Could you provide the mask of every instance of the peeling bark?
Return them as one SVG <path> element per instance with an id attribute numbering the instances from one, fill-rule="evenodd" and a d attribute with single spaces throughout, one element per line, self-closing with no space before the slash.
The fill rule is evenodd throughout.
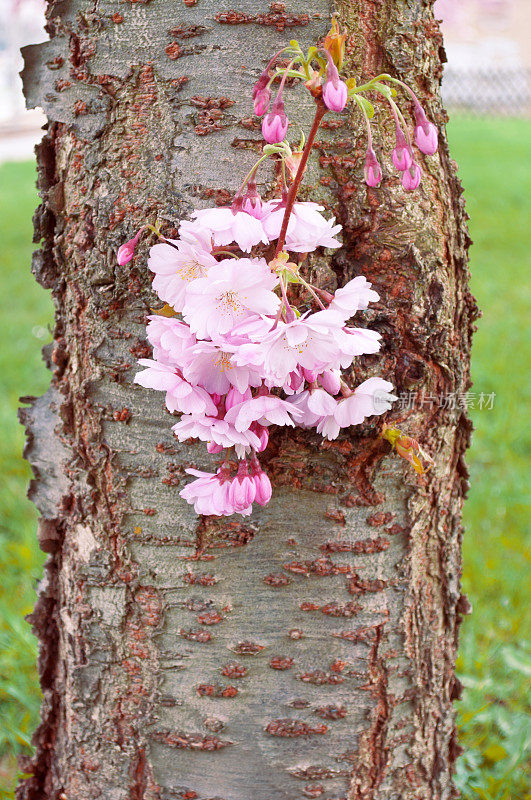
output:
<path id="1" fill-rule="evenodd" d="M 40 205 L 35 217 L 34 277 L 52 292 L 56 310 L 55 341 L 47 357 L 53 374 L 50 390 L 20 413 L 29 435 L 26 453 L 36 475 L 29 492 L 40 512 L 39 539 L 49 558 L 32 622 L 41 642 L 42 722 L 35 735 L 36 755 L 18 791 L 18 800 L 272 800 L 319 797 L 335 800 L 444 800 L 455 796 L 450 775 L 458 749 L 452 707 L 458 624 L 468 604 L 460 592 L 460 512 L 468 478 L 463 458 L 471 427 L 463 409 L 428 404 L 392 412 L 392 419 L 424 444 L 437 461 L 431 474 L 420 479 L 388 452 L 378 417 L 328 443 L 303 430 L 276 432 L 265 457 L 276 488 L 271 504 L 244 521 L 201 519 L 177 496 L 185 465 L 211 466 L 203 447 L 177 444 L 159 396 L 132 384 L 136 359 L 146 355 L 145 317 L 154 301 L 145 262 L 147 243 L 132 263 L 118 268 L 115 251 L 144 221 L 174 225 L 195 206 L 226 202 L 260 146 L 258 128 L 250 113 L 249 89 L 269 55 L 293 35 L 308 43 L 327 32 L 331 10 L 328 4 L 240 2 L 236 12 L 214 0 L 129 0 L 118 5 L 98 0 L 57 0 L 48 5 L 49 42 L 25 48 L 24 87 L 29 106 L 44 106 L 50 126 L 38 150 Z M 384 336 L 383 354 L 359 359 L 353 370 L 358 381 L 376 372 L 393 381 L 398 392 L 461 393 L 469 388 L 469 351 L 475 305 L 467 290 L 467 235 L 461 189 L 444 138 L 439 155 L 425 159 L 423 186 L 407 196 L 392 174 L 377 191 L 361 183 L 365 138 L 357 115 L 330 118 L 317 142 L 317 158 L 305 180 L 305 194 L 321 200 L 344 225 L 344 245 L 330 261 L 317 257 L 311 267 L 328 290 L 358 274 L 365 274 L 383 298 L 365 317 Z M 444 51 L 430 3 L 422 0 L 336 0 L 336 10 L 349 31 L 347 50 L 351 71 L 368 77 L 384 69 L 410 82 L 441 127 L 446 118 L 440 104 L 439 82 Z M 390 152 L 391 128 L 382 113 L 377 124 Z"/>

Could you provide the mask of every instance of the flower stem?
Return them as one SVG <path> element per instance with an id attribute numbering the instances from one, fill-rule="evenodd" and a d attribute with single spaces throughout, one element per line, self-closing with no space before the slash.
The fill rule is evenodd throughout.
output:
<path id="1" fill-rule="evenodd" d="M 289 220 L 298 191 L 300 187 L 307 161 L 311 150 L 321 121 L 324 115 L 328 110 L 321 98 L 316 98 L 317 107 L 314 119 L 295 178 L 289 190 L 282 224 L 275 252 L 275 257 L 282 251 L 284 246 Z"/>

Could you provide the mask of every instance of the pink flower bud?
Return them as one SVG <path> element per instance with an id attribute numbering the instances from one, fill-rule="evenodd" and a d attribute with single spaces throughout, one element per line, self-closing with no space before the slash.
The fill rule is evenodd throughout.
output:
<path id="1" fill-rule="evenodd" d="M 438 133 L 434 124 L 428 121 L 425 125 L 421 126 L 420 125 L 415 128 L 415 140 L 419 150 L 425 154 L 434 155 L 438 148 Z"/>
<path id="2" fill-rule="evenodd" d="M 247 183 L 247 191 L 243 199 L 243 205 L 241 209 L 257 219 L 262 219 L 262 200 L 257 191 L 256 181 L 255 182 L 254 178 Z"/>
<path id="3" fill-rule="evenodd" d="M 340 79 L 337 69 L 330 58 L 329 60 L 327 74 L 322 93 L 323 100 L 325 104 L 330 110 L 338 113 L 344 110 L 348 99 L 348 88 L 345 82 Z"/>
<path id="4" fill-rule="evenodd" d="M 329 394 L 334 395 L 339 393 L 341 385 L 340 375 L 338 371 L 326 370 L 317 378 L 320 384 Z"/>
<path id="5" fill-rule="evenodd" d="M 411 155 L 407 146 L 397 145 L 394 149 L 392 153 L 392 160 L 395 168 L 401 172 L 408 170 L 412 163 L 412 159 Z"/>
<path id="6" fill-rule="evenodd" d="M 413 162 L 410 168 L 403 172 L 402 179 L 402 183 L 403 187 L 406 191 L 410 191 L 414 190 L 419 186 L 421 179 L 421 171 L 419 165 Z"/>
<path id="7" fill-rule="evenodd" d="M 392 160 L 396 169 L 403 172 L 411 166 L 413 160 L 410 148 L 401 129 L 397 122 L 396 129 L 396 145 L 392 153 Z"/>
<path id="8" fill-rule="evenodd" d="M 229 501 L 236 511 L 242 511 L 253 503 L 257 489 L 255 479 L 249 475 L 247 460 L 242 460 L 239 465 L 237 475 L 232 481 L 229 490 Z"/>
<path id="9" fill-rule="evenodd" d="M 289 376 L 288 385 L 293 391 L 297 391 L 300 387 L 304 381 L 303 376 L 297 371 L 292 371 Z"/>
<path id="10" fill-rule="evenodd" d="M 131 261 L 134 255 L 135 248 L 138 242 L 141 233 L 144 229 L 144 225 L 133 237 L 124 244 L 120 246 L 117 252 L 117 262 L 121 267 Z"/>
<path id="11" fill-rule="evenodd" d="M 379 185 L 382 178 L 382 171 L 374 150 L 369 146 L 366 156 L 364 170 L 364 176 L 366 184 L 371 187 L 376 187 Z"/>
<path id="12" fill-rule="evenodd" d="M 257 116 L 261 116 L 266 113 L 269 107 L 271 99 L 271 92 L 267 85 L 263 88 L 258 88 L 259 84 L 257 83 L 253 91 L 253 97 L 254 111 Z"/>
<path id="13" fill-rule="evenodd" d="M 243 211 L 260 220 L 262 217 L 262 203 L 261 199 L 258 195 L 255 197 L 245 197 L 243 205 Z"/>
<path id="14" fill-rule="evenodd" d="M 237 477 L 232 480 L 229 490 L 228 499 L 235 511 L 242 511 L 253 503 L 256 493 L 256 485 L 254 479 L 249 476 L 241 478 Z"/>
<path id="15" fill-rule="evenodd" d="M 270 80 L 269 75 L 269 66 L 264 71 L 253 88 L 252 95 L 255 113 L 259 116 L 265 113 L 269 105 L 271 97 L 271 93 L 268 85 Z"/>
<path id="16" fill-rule="evenodd" d="M 261 447 L 257 448 L 257 452 L 263 452 L 267 447 L 269 440 L 269 432 L 267 428 L 257 423 L 252 423 L 250 430 L 257 435 L 260 441 L 260 446 Z"/>
<path id="17" fill-rule="evenodd" d="M 234 406 L 252 398 L 252 395 L 250 389 L 247 389 L 242 395 L 236 388 L 232 387 L 228 392 L 226 396 L 225 403 L 225 407 L 227 411 Z"/>
<path id="18" fill-rule="evenodd" d="M 224 446 L 220 445 L 219 445 L 214 442 L 211 441 L 207 443 L 207 449 L 208 453 L 212 454 L 216 454 L 222 451 Z"/>
<path id="19" fill-rule="evenodd" d="M 317 377 L 317 373 L 313 370 L 310 370 L 303 367 L 302 372 L 306 381 L 311 384 L 315 382 Z"/>
<path id="20" fill-rule="evenodd" d="M 271 110 L 264 118 L 262 122 L 262 133 L 265 140 L 270 144 L 276 144 L 282 142 L 286 136 L 288 125 L 288 119 L 284 111 L 284 105 L 282 99 L 277 96 L 274 102 Z"/>
<path id="21" fill-rule="evenodd" d="M 272 489 L 270 481 L 266 473 L 261 470 L 253 474 L 256 490 L 255 500 L 259 505 L 264 506 L 270 501 L 272 494 Z"/>
<path id="22" fill-rule="evenodd" d="M 433 123 L 428 120 L 423 109 L 420 105 L 416 105 L 414 110 L 416 122 L 415 133 L 415 141 L 420 151 L 425 154 L 432 155 L 438 150 L 438 134 L 437 129 Z"/>

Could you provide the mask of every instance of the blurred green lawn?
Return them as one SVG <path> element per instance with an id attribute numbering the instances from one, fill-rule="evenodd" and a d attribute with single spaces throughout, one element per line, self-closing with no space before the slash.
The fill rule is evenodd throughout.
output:
<path id="1" fill-rule="evenodd" d="M 528 511 L 526 478 L 529 467 L 529 335 L 526 331 L 529 313 L 530 242 L 524 238 L 529 229 L 529 199 L 531 195 L 531 125 L 528 121 L 456 118 L 449 128 L 450 142 L 465 188 L 474 245 L 471 252 L 472 289 L 484 314 L 476 334 L 473 353 L 474 392 L 496 393 L 493 410 L 470 410 L 477 430 L 468 459 L 472 473 L 472 487 L 465 514 L 464 585 L 475 610 L 463 623 L 458 671 L 465 688 L 459 707 L 461 741 L 466 753 L 458 762 L 458 783 L 464 800 L 521 800 L 531 797 L 525 767 L 531 732 L 526 710 L 529 706 L 531 658 L 526 627 L 529 573 L 525 537 Z M 0 420 L 0 461 L 5 482 L 0 501 L 0 794 L 9 799 L 15 753 L 26 750 L 38 716 L 39 694 L 35 671 L 35 643 L 23 616 L 31 610 L 43 561 L 35 540 L 35 511 L 24 497 L 31 470 L 21 459 L 23 432 L 15 420 L 19 395 L 44 393 L 49 379 L 40 357 L 40 346 L 49 340 L 51 304 L 48 294 L 35 283 L 29 271 L 31 252 L 31 215 L 36 203 L 32 163 L 0 165 Z"/>

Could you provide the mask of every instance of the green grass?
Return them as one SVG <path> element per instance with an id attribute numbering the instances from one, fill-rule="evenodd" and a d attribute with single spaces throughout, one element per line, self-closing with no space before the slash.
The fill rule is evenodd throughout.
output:
<path id="1" fill-rule="evenodd" d="M 49 379 L 40 354 L 41 346 L 51 338 L 47 327 L 53 315 L 49 295 L 34 280 L 29 269 L 32 250 L 32 214 L 36 205 L 35 172 L 33 164 L 0 165 L 0 348 L 0 463 L 2 467 L 3 490 L 0 494 L 0 754 L 0 797 L 13 778 L 13 754 L 28 749 L 32 731 L 38 718 L 40 694 L 35 668 L 36 644 L 24 616 L 31 611 L 35 600 L 35 586 L 42 573 L 43 556 L 36 544 L 36 512 L 25 496 L 31 470 L 21 457 L 25 435 L 16 418 L 19 395 L 39 394 L 46 390 Z"/>
<path id="2" fill-rule="evenodd" d="M 526 471 L 529 467 L 529 339 L 525 334 L 530 302 L 526 290 L 530 265 L 529 244 L 524 239 L 529 211 L 524 205 L 531 194 L 531 123 L 521 120 L 479 120 L 455 119 L 449 129 L 451 147 L 465 187 L 473 246 L 471 253 L 472 289 L 485 316 L 478 324 L 473 353 L 474 392 L 496 393 L 493 410 L 471 409 L 476 431 L 468 460 L 472 471 L 472 487 L 465 512 L 464 585 L 475 611 L 463 623 L 458 671 L 465 688 L 459 707 L 461 742 L 467 752 L 459 759 L 457 780 L 464 800 L 522 800 L 527 797 L 524 761 L 531 729 L 525 711 L 529 704 L 531 661 L 525 617 L 530 594 L 526 590 L 529 573 L 525 543 L 527 503 Z M 11 796 L 13 754 L 25 749 L 37 718 L 39 695 L 34 666 L 36 647 L 22 616 L 30 611 L 43 559 L 35 544 L 35 513 L 24 495 L 31 471 L 20 458 L 24 434 L 15 421 L 18 395 L 40 393 L 45 390 L 49 379 L 40 359 L 40 346 L 47 340 L 46 327 L 52 317 L 49 296 L 36 284 L 29 271 L 32 211 L 35 205 L 32 164 L 0 166 L 0 341 L 5 343 L 0 352 L 0 456 L 6 488 L 0 496 L 0 756 L 0 795 Z"/>
<path id="3" fill-rule="evenodd" d="M 472 289 L 483 312 L 474 341 L 472 356 L 473 391 L 496 394 L 493 410 L 471 410 L 475 431 L 469 458 L 472 488 L 465 508 L 464 569 L 463 584 L 475 610 L 463 623 L 458 671 L 465 688 L 460 706 L 461 743 L 467 750 L 459 762 L 458 782 L 465 800 L 521 800 L 526 796 L 525 756 L 531 742 L 531 724 L 525 712 L 529 709 L 531 668 L 529 617 L 529 540 L 525 540 L 529 517 L 530 391 L 530 257 L 529 224 L 531 189 L 531 123 L 524 120 L 455 119 L 449 127 L 450 144 L 465 190 L 473 246 L 471 250 Z"/>

